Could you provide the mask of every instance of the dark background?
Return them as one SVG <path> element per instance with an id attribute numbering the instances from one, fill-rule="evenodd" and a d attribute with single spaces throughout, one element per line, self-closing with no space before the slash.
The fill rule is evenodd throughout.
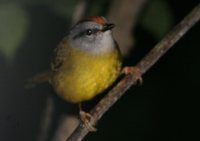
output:
<path id="1" fill-rule="evenodd" d="M 178 141 L 186 138 L 190 139 L 199 134 L 196 128 L 198 120 L 199 106 L 199 102 L 198 98 L 200 85 L 200 57 L 199 53 L 200 49 L 200 24 L 198 23 L 163 57 L 143 76 L 144 85 L 133 87 L 109 110 L 98 124 L 98 132 L 88 135 L 85 140 L 107 140 L 118 141 L 123 140 L 146 141 L 165 140 Z M 18 2 L 14 1 L 0 1 L 0 6 L 4 4 L 16 4 L 20 6 L 28 16 L 28 26 L 23 39 L 19 45 L 15 49 L 15 53 L 10 57 L 6 57 L 4 51 L 0 50 L 0 141 L 36 141 L 40 127 L 41 118 L 47 98 L 50 94 L 54 99 L 56 112 L 54 114 L 54 125 L 50 131 L 49 141 L 55 129 L 57 117 L 68 111 L 72 111 L 71 108 L 76 110 L 72 113 L 77 115 L 77 107 L 71 104 L 67 104 L 55 95 L 51 87 L 47 84 L 42 85 L 31 89 L 25 89 L 24 86 L 27 80 L 39 72 L 48 69 L 53 50 L 65 34 L 70 24 L 71 16 L 60 14 L 51 5 L 57 6 L 60 1 L 56 1 L 50 4 L 39 2 L 26 2 L 18 0 Z M 125 58 L 125 64 L 133 65 L 153 47 L 159 40 L 159 39 L 138 22 L 133 34 L 136 41 L 135 47 L 131 54 Z M 194 6 L 198 4 L 199 0 L 181 1 L 168 0 L 167 3 L 173 19 L 173 23 L 172 27 L 182 19 Z M 6 36 L 6 40 L 12 42 L 12 33 Z M 143 13 L 142 13 L 138 20 L 142 19 Z M 155 21 L 155 26 L 157 23 L 163 21 Z M 0 23 L 0 29 L 4 28 Z M 0 49 L 2 45 L 0 42 Z"/>

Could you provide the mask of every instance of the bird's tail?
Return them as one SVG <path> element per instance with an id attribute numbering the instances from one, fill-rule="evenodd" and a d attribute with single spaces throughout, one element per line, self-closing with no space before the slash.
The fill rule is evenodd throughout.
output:
<path id="1" fill-rule="evenodd" d="M 28 81 L 25 86 L 25 88 L 32 88 L 39 84 L 47 82 L 49 82 L 49 80 L 51 76 L 51 72 L 49 71 L 46 71 L 42 72 L 38 74 L 37 74 L 30 79 Z"/>

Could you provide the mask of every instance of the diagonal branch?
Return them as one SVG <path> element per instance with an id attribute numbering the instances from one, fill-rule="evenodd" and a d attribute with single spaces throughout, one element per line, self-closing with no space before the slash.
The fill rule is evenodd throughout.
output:
<path id="1" fill-rule="evenodd" d="M 152 49 L 136 66 L 140 69 L 142 74 L 143 74 L 151 68 L 159 59 L 161 57 L 182 37 L 192 26 L 200 20 L 200 4 L 198 4 L 178 25 L 170 32 Z M 137 83 L 137 78 L 132 75 L 127 75 L 103 98 L 100 101 L 90 112 L 93 118 L 91 119 L 90 124 L 94 126 L 97 122 L 113 104 L 119 100 L 120 98 L 126 91 L 128 89 L 133 85 Z M 81 141 L 89 132 L 81 122 L 79 125 L 72 134 L 67 140 L 68 141 Z"/>

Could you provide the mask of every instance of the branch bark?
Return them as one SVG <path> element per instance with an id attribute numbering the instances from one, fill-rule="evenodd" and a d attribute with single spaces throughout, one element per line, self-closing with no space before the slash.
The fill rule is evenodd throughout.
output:
<path id="1" fill-rule="evenodd" d="M 152 67 L 159 59 L 161 57 L 182 37 L 193 25 L 199 21 L 200 17 L 200 4 L 198 4 L 178 25 L 170 32 L 152 49 L 152 50 L 135 66 L 141 70 L 142 75 Z M 91 119 L 90 124 L 94 126 L 97 122 L 113 104 L 119 100 L 120 98 L 126 91 L 128 89 L 133 85 L 137 83 L 137 78 L 132 75 L 126 75 L 106 96 L 100 100 L 100 101 L 90 112 L 93 118 Z M 85 126 L 81 122 L 79 125 L 71 135 L 66 141 L 81 141 L 89 132 Z"/>

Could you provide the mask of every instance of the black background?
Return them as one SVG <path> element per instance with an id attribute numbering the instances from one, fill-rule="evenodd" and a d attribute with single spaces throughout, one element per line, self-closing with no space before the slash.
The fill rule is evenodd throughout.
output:
<path id="1" fill-rule="evenodd" d="M 147 141 L 154 140 L 169 140 L 173 141 L 186 139 L 191 140 L 194 136 L 199 134 L 197 131 L 197 123 L 199 119 L 197 116 L 199 112 L 199 97 L 198 99 L 200 84 L 200 54 L 200 25 L 198 23 L 163 57 L 143 76 L 144 82 L 142 86 L 136 86 L 131 88 L 108 112 L 99 123 L 97 127 L 98 133 L 89 134 L 85 140 L 111 140 L 115 141 L 122 140 Z M 71 108 L 77 109 L 76 105 L 67 104 L 55 95 L 52 89 L 48 84 L 40 86 L 33 89 L 24 89 L 24 85 L 27 79 L 39 72 L 48 68 L 52 55 L 52 51 L 60 40 L 65 34 L 69 24 L 68 19 L 64 20 L 58 17 L 51 10 L 44 6 L 27 5 L 26 10 L 31 16 L 31 25 L 28 31 L 25 41 L 17 52 L 13 65 L 7 66 L 4 59 L 0 54 L 0 116 L 0 141 L 32 141 L 36 140 L 41 119 L 41 115 L 43 111 L 46 99 L 49 95 L 53 95 L 56 108 L 55 118 Z M 157 41 L 147 32 L 138 25 L 134 34 L 137 41 L 136 48 L 130 56 L 125 61 L 125 63 L 134 65 L 147 51 L 155 45 Z M 177 1 L 169 0 L 168 2 L 172 9 L 177 24 L 199 1 L 198 0 L 182 1 Z M 77 110 L 73 113 L 77 114 Z"/>

